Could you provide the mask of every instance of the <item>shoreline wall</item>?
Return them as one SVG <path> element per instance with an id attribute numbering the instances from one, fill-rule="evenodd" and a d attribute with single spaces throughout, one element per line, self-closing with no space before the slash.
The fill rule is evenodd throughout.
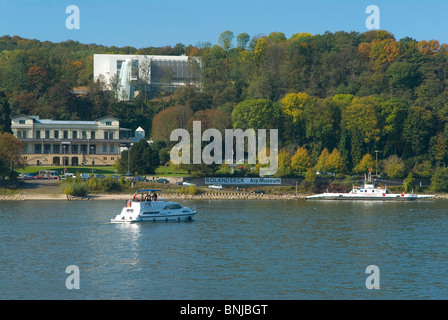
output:
<path id="1" fill-rule="evenodd" d="M 280 194 L 254 194 L 247 192 L 219 192 L 215 193 L 206 193 L 195 195 L 176 193 L 162 193 L 159 195 L 159 199 L 172 200 L 304 200 L 309 194 L 298 193 L 295 197 L 294 193 Z M 46 200 L 56 200 L 63 201 L 74 200 L 72 201 L 81 200 L 126 200 L 131 198 L 131 194 L 89 194 L 88 196 L 80 198 L 74 197 L 68 199 L 66 195 L 62 194 L 33 194 L 20 193 L 13 195 L 0 195 L 0 201 Z M 448 200 L 448 194 L 435 194 L 434 199 L 439 199 Z"/>

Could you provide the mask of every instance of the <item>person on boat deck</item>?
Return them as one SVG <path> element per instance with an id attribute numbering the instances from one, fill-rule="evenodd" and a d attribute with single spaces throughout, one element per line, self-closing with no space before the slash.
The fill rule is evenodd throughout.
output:
<path id="1" fill-rule="evenodd" d="M 157 195 L 155 192 L 153 196 L 153 201 L 157 201 Z"/>

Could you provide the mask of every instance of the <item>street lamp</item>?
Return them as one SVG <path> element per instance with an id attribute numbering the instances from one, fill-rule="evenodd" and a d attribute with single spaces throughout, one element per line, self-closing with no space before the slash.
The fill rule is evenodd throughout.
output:
<path id="1" fill-rule="evenodd" d="M 127 156 L 128 164 L 127 176 L 130 176 L 130 148 L 128 148 Z"/>
<path id="2" fill-rule="evenodd" d="M 63 155 L 64 153 L 63 159 L 64 173 L 64 175 L 66 170 L 65 166 L 65 162 L 66 164 L 65 159 L 66 159 L 65 155 L 66 145 L 63 145 Z"/>
<path id="3" fill-rule="evenodd" d="M 378 154 L 379 150 L 375 150 L 376 156 L 376 175 L 378 178 Z"/>
<path id="4" fill-rule="evenodd" d="M 93 167 L 94 163 L 93 152 L 94 147 L 92 146 L 90 147 L 92 151 L 91 150 L 92 158 L 92 171 L 91 169 L 92 173 L 92 177 L 93 175 L 94 170 Z"/>

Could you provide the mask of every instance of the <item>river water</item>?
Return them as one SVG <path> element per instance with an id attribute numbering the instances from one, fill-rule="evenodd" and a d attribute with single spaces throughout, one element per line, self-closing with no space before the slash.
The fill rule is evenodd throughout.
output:
<path id="1" fill-rule="evenodd" d="M 448 243 L 446 236 L 448 225 L 448 202 L 444 200 L 431 200 L 408 202 L 325 202 L 298 200 L 183 201 L 179 204 L 196 208 L 198 213 L 192 223 L 171 223 L 113 224 L 109 222 L 121 209 L 124 201 L 4 201 L 0 203 L 0 299 L 148 299 L 152 300 L 203 299 L 268 299 L 281 300 L 306 299 L 448 299 Z M 66 273 L 67 266 L 76 266 L 79 271 L 79 289 L 68 290 L 65 280 L 75 273 Z M 372 275 L 378 276 L 371 283 L 379 284 L 379 289 L 367 289 L 366 279 Z M 366 268 L 372 264 L 378 268 L 374 273 L 366 272 Z"/>

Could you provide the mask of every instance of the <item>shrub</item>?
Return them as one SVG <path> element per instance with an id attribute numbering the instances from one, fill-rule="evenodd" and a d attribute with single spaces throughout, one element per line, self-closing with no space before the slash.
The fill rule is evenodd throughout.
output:
<path id="1" fill-rule="evenodd" d="M 444 167 L 437 167 L 434 172 L 431 178 L 431 182 L 430 189 L 435 192 L 448 192 L 448 168 Z"/>
<path id="2" fill-rule="evenodd" d="M 192 195 L 196 195 L 201 193 L 201 190 L 195 186 L 187 186 L 189 187 L 181 188 L 179 189 L 179 193 Z"/>
<path id="3" fill-rule="evenodd" d="M 393 155 L 383 161 L 383 168 L 386 175 L 393 179 L 397 178 L 401 178 L 404 176 L 405 170 L 405 165 L 403 160 L 396 155 Z"/>
<path id="4" fill-rule="evenodd" d="M 82 182 L 71 182 L 73 183 L 68 183 L 65 187 L 63 191 L 65 195 L 80 197 L 86 196 L 88 193 L 88 187 L 86 183 Z"/>
<path id="5" fill-rule="evenodd" d="M 123 185 L 122 181 L 124 180 L 119 181 L 109 177 L 105 177 L 107 178 L 101 179 L 93 178 L 88 181 L 88 189 L 92 191 L 103 192 L 118 192 L 123 190 Z"/>

